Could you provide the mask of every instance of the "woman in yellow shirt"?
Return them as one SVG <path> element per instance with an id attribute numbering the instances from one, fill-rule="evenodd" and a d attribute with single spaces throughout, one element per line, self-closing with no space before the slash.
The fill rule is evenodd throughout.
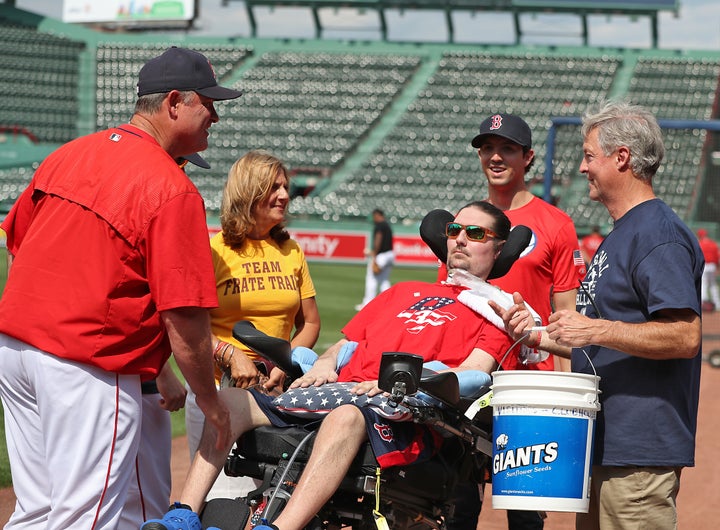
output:
<path id="1" fill-rule="evenodd" d="M 252 362 L 257 356 L 232 338 L 232 328 L 238 320 L 249 320 L 258 329 L 270 335 L 290 340 L 293 347 L 300 346 L 313 347 L 319 334 L 320 320 L 315 298 L 315 291 L 304 255 L 299 245 L 289 235 L 284 226 L 289 199 L 289 182 L 286 169 L 278 159 L 266 152 L 252 150 L 231 167 L 224 192 L 220 218 L 222 230 L 211 239 L 219 307 L 210 311 L 213 333 L 221 343 L 216 349 L 219 363 L 229 370 L 238 387 L 245 387 L 260 383 L 270 392 L 281 386 L 284 374 L 274 368 L 267 381 Z M 223 342 L 231 345 L 220 357 Z"/>
<path id="2" fill-rule="evenodd" d="M 223 371 L 229 374 L 237 387 L 247 387 L 260 384 L 269 392 L 281 392 L 285 374 L 275 366 L 266 374 L 258 367 L 256 354 L 232 338 L 232 328 L 237 321 L 247 320 L 269 335 L 289 340 L 292 346 L 313 347 L 319 335 L 320 319 L 315 297 L 315 291 L 304 254 L 297 242 L 290 238 L 284 224 L 290 198 L 287 170 L 279 159 L 265 151 L 255 150 L 248 153 L 234 163 L 229 172 L 221 205 L 221 232 L 212 237 L 211 242 L 219 307 L 210 311 L 216 364 L 216 378 L 218 385 Z M 204 419 L 194 402 L 194 396 L 189 395 L 186 410 L 186 424 L 191 460 L 197 449 Z M 220 480 L 229 478 L 221 475 Z"/>

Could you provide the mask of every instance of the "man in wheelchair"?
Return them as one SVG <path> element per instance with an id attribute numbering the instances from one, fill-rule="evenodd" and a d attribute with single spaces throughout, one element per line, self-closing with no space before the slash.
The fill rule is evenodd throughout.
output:
<path id="1" fill-rule="evenodd" d="M 220 396 L 230 410 L 233 439 L 257 427 L 271 425 L 283 427 L 315 421 L 318 410 L 325 412 L 308 463 L 288 503 L 271 526 L 283 530 L 302 529 L 335 492 L 363 443 L 369 440 L 380 467 L 412 464 L 428 459 L 439 449 L 442 439 L 433 428 L 411 422 L 398 421 L 393 410 L 383 411 L 381 407 L 344 404 L 338 406 L 319 391 L 326 385 L 338 382 L 353 382 L 350 393 L 357 396 L 377 396 L 383 393 L 377 381 L 382 353 L 388 351 L 407 352 L 421 355 L 425 362 L 437 361 L 455 373 L 472 370 L 491 374 L 501 362 L 504 369 L 518 368 L 519 358 L 514 351 L 506 355 L 513 343 L 500 324 L 493 323 L 490 314 L 457 299 L 461 292 L 468 290 L 469 283 L 487 279 L 510 233 L 510 222 L 503 212 L 487 202 L 472 202 L 461 209 L 452 221 L 446 224 L 448 281 L 435 283 L 403 282 L 382 293 L 358 313 L 342 330 L 345 337 L 322 354 L 306 373 L 292 382 L 288 392 L 305 389 L 315 397 L 315 403 L 298 403 L 263 394 L 259 389 L 228 388 L 221 391 Z M 224 465 L 231 447 L 218 448 L 214 430 L 206 425 L 197 455 L 192 463 L 179 503 L 197 512 L 201 510 L 207 494 Z M 356 343 L 354 352 L 338 372 L 338 360 Z"/>

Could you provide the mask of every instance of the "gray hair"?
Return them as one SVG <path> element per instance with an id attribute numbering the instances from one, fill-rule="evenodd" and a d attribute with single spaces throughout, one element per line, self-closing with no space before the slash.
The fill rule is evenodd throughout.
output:
<path id="1" fill-rule="evenodd" d="M 159 93 L 149 94 L 138 97 L 135 107 L 135 113 L 146 114 L 153 114 L 159 111 L 164 100 L 168 93 Z M 193 91 L 180 91 L 181 97 L 184 103 L 189 104 L 194 96 L 195 92 Z"/>
<path id="2" fill-rule="evenodd" d="M 584 139 L 594 129 L 598 128 L 598 142 L 606 157 L 619 147 L 624 146 L 630 150 L 630 166 L 634 175 L 645 181 L 651 181 L 658 169 L 665 154 L 665 150 L 661 130 L 654 115 L 647 108 L 624 101 L 612 101 L 604 103 L 597 112 L 587 111 L 583 118 L 582 133 Z"/>

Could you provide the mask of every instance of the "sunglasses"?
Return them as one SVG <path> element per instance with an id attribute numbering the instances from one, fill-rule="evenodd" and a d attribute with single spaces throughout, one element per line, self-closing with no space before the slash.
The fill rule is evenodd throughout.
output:
<path id="1" fill-rule="evenodd" d="M 498 235 L 490 229 L 475 225 L 464 225 L 454 222 L 449 222 L 446 226 L 446 236 L 451 239 L 457 238 L 462 230 L 465 230 L 467 238 L 472 241 L 483 242 L 488 239 L 497 238 Z"/>

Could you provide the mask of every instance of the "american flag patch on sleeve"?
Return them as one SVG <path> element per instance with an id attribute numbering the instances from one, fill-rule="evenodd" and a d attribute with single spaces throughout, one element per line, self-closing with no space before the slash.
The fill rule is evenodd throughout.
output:
<path id="1" fill-rule="evenodd" d="M 580 250 L 574 250 L 573 253 L 573 264 L 577 266 L 584 266 L 585 264 L 581 254 Z"/>

